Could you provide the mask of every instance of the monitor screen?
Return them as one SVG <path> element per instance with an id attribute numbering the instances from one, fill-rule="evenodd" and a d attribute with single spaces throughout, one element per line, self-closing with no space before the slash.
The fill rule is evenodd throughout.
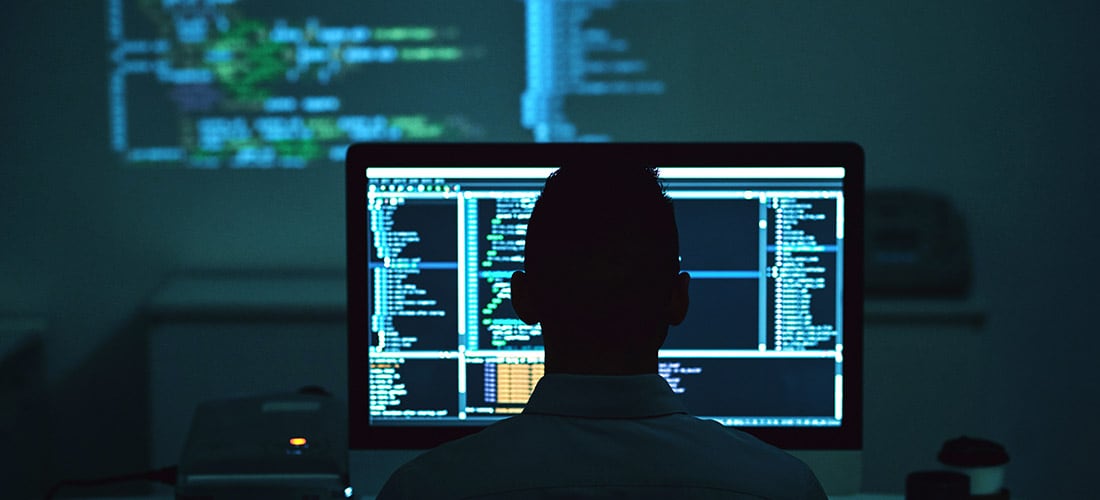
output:
<path id="1" fill-rule="evenodd" d="M 689 312 L 683 324 L 673 327 L 659 354 L 658 372 L 695 416 L 750 430 L 787 447 L 838 446 L 858 424 L 860 320 L 850 301 L 859 294 L 858 265 L 851 260 L 859 251 L 858 225 L 849 216 L 860 195 L 852 191 L 862 177 L 860 162 L 852 158 L 851 145 L 561 145 L 486 145 L 397 148 L 368 147 L 349 155 L 349 313 L 357 319 L 350 322 L 353 423 L 381 447 L 407 447 L 431 436 L 423 445 L 468 433 L 520 412 L 543 373 L 542 329 L 520 321 L 510 306 L 509 275 L 523 268 L 524 237 L 528 219 L 547 176 L 558 167 L 582 158 L 615 157 L 615 161 L 657 167 L 669 197 L 673 200 L 680 237 L 681 269 L 691 275 Z M 820 148 L 819 158 L 797 156 Z"/>

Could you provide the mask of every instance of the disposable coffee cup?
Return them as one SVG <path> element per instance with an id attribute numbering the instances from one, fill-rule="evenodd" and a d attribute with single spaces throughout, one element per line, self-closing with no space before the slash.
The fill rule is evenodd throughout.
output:
<path id="1" fill-rule="evenodd" d="M 945 442 L 938 456 L 938 460 L 950 470 L 965 474 L 970 477 L 970 495 L 992 495 L 1002 493 L 1006 469 L 1009 457 L 1003 446 L 992 441 L 964 436 Z"/>

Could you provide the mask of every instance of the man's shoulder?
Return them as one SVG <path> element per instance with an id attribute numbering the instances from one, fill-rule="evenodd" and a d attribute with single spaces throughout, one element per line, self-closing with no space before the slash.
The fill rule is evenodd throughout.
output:
<path id="1" fill-rule="evenodd" d="M 671 433 L 665 438 L 674 441 L 667 444 L 672 447 L 681 450 L 684 455 L 701 467 L 711 466 L 727 470 L 756 470 L 764 476 L 787 477 L 794 475 L 812 475 L 811 471 L 802 461 L 778 447 L 771 445 L 744 431 L 722 425 L 715 421 L 686 416 L 682 423 L 683 433 Z"/>
<path id="2" fill-rule="evenodd" d="M 537 431 L 531 424 L 536 424 L 535 419 L 521 415 L 509 418 L 490 425 L 475 434 L 443 444 L 420 455 L 400 468 L 399 472 L 413 473 L 417 471 L 443 468 L 461 478 L 465 468 L 475 468 L 479 469 L 488 463 L 499 461 L 509 463 L 512 456 L 529 452 L 540 448 L 545 435 Z M 477 457 L 477 462 L 469 461 L 470 457 Z"/>
<path id="3" fill-rule="evenodd" d="M 689 484 L 778 498 L 789 497 L 778 492 L 819 487 L 811 471 L 798 459 L 744 432 L 686 415 L 674 415 L 656 419 L 625 420 L 621 421 L 559 418 L 536 415 L 524 415 L 497 423 L 474 435 L 443 445 L 420 456 L 399 469 L 387 485 L 396 489 L 416 489 L 429 496 L 436 487 L 439 492 L 456 493 L 455 488 L 475 487 L 484 470 L 493 470 L 493 488 L 525 488 L 555 484 Z"/>
<path id="4" fill-rule="evenodd" d="M 516 457 L 525 454 L 532 455 L 538 453 L 536 445 L 523 442 L 528 433 L 522 431 L 524 420 L 513 417 L 488 426 L 476 434 L 443 444 L 420 455 L 398 468 L 385 484 L 378 498 L 445 498 L 469 496 L 480 493 L 478 486 L 488 471 L 492 471 L 491 477 L 500 482 L 514 479 L 515 473 L 523 464 L 516 462 Z"/>

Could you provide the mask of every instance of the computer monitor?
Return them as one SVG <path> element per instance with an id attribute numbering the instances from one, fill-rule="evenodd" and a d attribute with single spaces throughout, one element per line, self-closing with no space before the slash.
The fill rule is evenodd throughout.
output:
<path id="1" fill-rule="evenodd" d="M 541 328 L 524 324 L 511 309 L 509 276 L 522 267 L 526 223 L 547 176 L 558 167 L 579 162 L 596 169 L 599 163 L 656 166 L 674 206 L 680 235 L 681 269 L 691 274 L 689 313 L 681 325 L 672 328 L 659 354 L 659 371 L 693 414 L 750 432 L 768 442 L 787 449 L 859 449 L 861 444 L 862 244 L 860 219 L 863 182 L 862 150 L 851 143 L 735 144 L 356 144 L 347 156 L 350 444 L 352 449 L 415 449 L 431 447 L 471 433 L 520 411 L 543 372 Z"/>

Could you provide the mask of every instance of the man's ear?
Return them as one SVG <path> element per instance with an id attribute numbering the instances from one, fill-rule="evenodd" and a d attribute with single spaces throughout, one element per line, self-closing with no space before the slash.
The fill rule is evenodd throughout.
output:
<path id="1" fill-rule="evenodd" d="M 525 323 L 532 326 L 538 323 L 540 319 L 534 304 L 526 274 L 522 271 L 515 271 L 511 276 L 511 300 L 512 306 L 518 317 Z"/>
<path id="2" fill-rule="evenodd" d="M 669 325 L 679 325 L 685 319 L 689 306 L 689 289 L 690 275 L 686 272 L 680 272 L 676 278 L 669 306 L 669 314 L 668 321 Z"/>

